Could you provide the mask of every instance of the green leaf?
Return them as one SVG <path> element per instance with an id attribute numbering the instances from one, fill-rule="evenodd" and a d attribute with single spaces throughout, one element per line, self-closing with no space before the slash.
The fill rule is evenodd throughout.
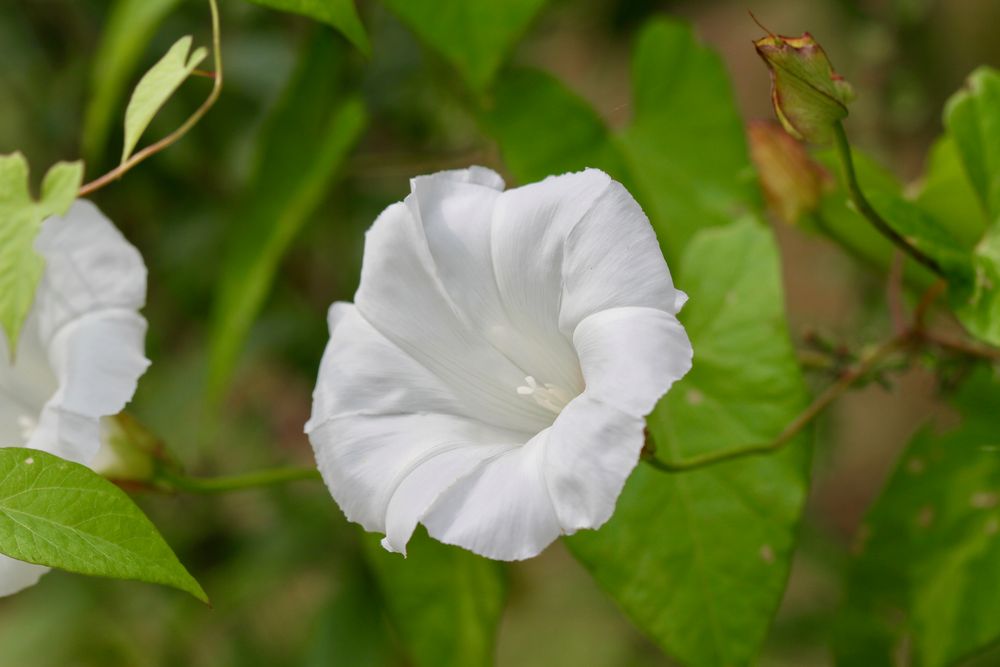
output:
<path id="1" fill-rule="evenodd" d="M 110 11 L 92 64 L 89 89 L 90 94 L 85 111 L 83 126 L 83 152 L 91 164 L 97 163 L 103 154 L 109 131 L 124 94 L 128 80 L 135 70 L 146 46 L 151 40 L 157 28 L 172 9 L 179 4 L 180 0 L 117 0 Z"/>
<path id="2" fill-rule="evenodd" d="M 37 450 L 11 447 L 0 449 L 0 552 L 15 559 L 88 575 L 136 580 L 167 585 L 182 590 L 207 603 L 208 599 L 201 587 L 184 568 L 154 526 L 124 492 L 86 467 Z"/>
<path id="3" fill-rule="evenodd" d="M 15 353 L 20 331 L 32 304 L 37 286 L 44 269 L 44 262 L 34 249 L 34 243 L 44 219 L 52 215 L 61 215 L 66 212 L 76 197 L 83 177 L 83 162 L 59 163 L 50 168 L 43 181 L 40 201 L 34 201 L 29 193 L 28 166 L 23 154 L 17 153 L 0 156 L 0 324 L 6 336 L 12 357 Z"/>
<path id="4" fill-rule="evenodd" d="M 135 89 L 127 107 L 125 117 L 125 135 L 121 163 L 127 162 L 142 135 L 155 115 L 200 62 L 207 56 L 208 50 L 203 47 L 191 52 L 192 38 L 188 35 L 177 41 L 168 51 L 140 80 Z"/>
<path id="5" fill-rule="evenodd" d="M 543 6 L 546 0 L 407 0 L 385 0 L 385 4 L 425 42 L 451 62 L 474 90 L 482 91 L 487 88 L 511 48 Z"/>
<path id="6" fill-rule="evenodd" d="M 951 288 L 967 282 L 971 274 L 971 259 L 970 248 L 966 247 L 941 223 L 924 212 L 920 207 L 898 195 L 879 190 L 870 190 L 867 195 L 870 202 L 875 209 L 895 231 L 905 238 L 911 245 L 936 261 L 948 276 Z"/>
<path id="7" fill-rule="evenodd" d="M 945 113 L 945 124 L 962 162 L 967 177 L 977 195 L 989 225 L 970 258 L 971 267 L 969 283 L 950 291 L 951 301 L 958 317 L 971 334 L 992 345 L 1000 345 L 1000 72 L 983 66 L 970 75 L 966 89 L 955 94 L 948 102 Z M 960 215 L 962 211 L 954 209 L 949 215 Z"/>
<path id="8" fill-rule="evenodd" d="M 923 211 L 938 221 L 946 222 L 949 229 L 964 247 L 972 248 L 982 236 L 987 226 L 988 220 L 966 175 L 954 139 L 945 134 L 934 143 L 929 154 L 924 174 L 914 201 Z"/>
<path id="9" fill-rule="evenodd" d="M 642 31 L 633 60 L 633 77 L 635 118 L 622 137 L 627 160 L 637 181 L 642 201 L 655 226 L 668 261 L 677 259 L 688 241 L 698 230 L 708 226 L 727 224 L 746 212 L 759 210 L 761 202 L 750 161 L 743 127 L 722 60 L 714 51 L 697 42 L 689 26 L 671 20 L 657 20 Z"/>
<path id="10" fill-rule="evenodd" d="M 325 609 L 319 614 L 301 667 L 327 667 L 341 665 L 347 667 L 387 667 L 398 664 L 393 655 L 391 638 L 380 607 L 380 597 L 370 573 L 358 563 L 349 562 L 338 567 L 339 585 Z"/>
<path id="11" fill-rule="evenodd" d="M 856 257 L 876 268 L 883 274 L 889 272 L 897 247 L 859 213 L 849 199 L 842 169 L 836 153 L 830 149 L 816 152 L 815 157 L 837 180 L 837 186 L 821 196 L 819 211 L 811 218 L 815 229 L 834 240 Z M 864 193 L 882 192 L 885 197 L 902 198 L 902 186 L 893 174 L 864 153 L 852 149 L 853 162 L 858 180 Z M 904 274 L 907 284 L 923 291 L 938 278 L 927 269 L 913 261 L 905 261 Z"/>
<path id="12" fill-rule="evenodd" d="M 835 646 L 841 665 L 893 664 L 903 650 L 910 656 L 909 664 L 930 667 L 952 664 L 1000 639 L 1000 527 L 1000 435 L 995 424 L 1000 411 L 1000 384 L 983 371 L 969 381 L 956 402 L 965 419 L 959 428 L 940 435 L 926 428 L 909 444 L 881 497 L 872 507 L 858 535 L 857 552 L 849 571 L 847 600 L 838 618 Z"/>
<path id="13" fill-rule="evenodd" d="M 1000 223 L 1000 71 L 987 67 L 981 67 L 972 73 L 968 79 L 967 88 L 955 94 L 946 105 L 944 121 L 949 134 L 955 142 L 962 159 L 968 177 L 992 223 Z"/>
<path id="14" fill-rule="evenodd" d="M 992 345 L 1000 346 L 1000 221 L 989 229 L 977 246 L 971 258 L 971 275 L 968 284 L 959 284 L 956 290 L 949 284 L 949 295 L 958 318 L 971 334 Z"/>
<path id="15" fill-rule="evenodd" d="M 209 394 L 216 397 L 220 394 L 235 364 L 246 336 L 272 286 L 280 262 L 303 226 L 322 201 L 344 159 L 361 135 L 366 123 L 366 114 L 360 98 L 346 94 L 336 67 L 342 60 L 336 43 L 327 33 L 320 33 L 302 53 L 299 69 L 270 118 L 261 139 L 254 170 L 234 226 L 216 298 L 210 344 Z"/>
<path id="16" fill-rule="evenodd" d="M 668 261 L 677 261 L 685 244 L 698 230 L 708 226 L 727 224 L 746 212 L 759 210 L 761 202 L 750 161 L 743 128 L 723 64 L 716 53 L 696 41 L 689 27 L 673 20 L 656 20 L 643 29 L 634 56 L 633 69 L 635 118 L 620 136 L 612 136 L 595 111 L 549 75 L 517 69 L 502 76 L 494 93 L 494 103 L 482 114 L 485 127 L 498 141 L 505 161 L 519 181 L 533 181 L 550 174 L 593 166 L 603 168 L 629 187 L 653 222 Z"/>
<path id="17" fill-rule="evenodd" d="M 498 140 L 506 166 L 521 182 L 539 181 L 549 175 L 578 170 L 583 166 L 597 167 L 621 177 L 626 171 L 623 158 L 606 125 L 593 109 L 550 75 L 536 70 L 513 69 L 499 78 L 494 89 L 490 106 L 484 111 L 482 119 L 487 131 Z"/>
<path id="18" fill-rule="evenodd" d="M 470 552 L 432 540 L 421 527 L 409 543 L 407 557 L 384 551 L 376 537 L 365 535 L 365 554 L 374 572 L 390 617 L 406 650 L 417 667 L 488 667 L 493 664 L 495 636 L 504 605 L 505 583 L 501 564 L 474 555 Z"/>
<path id="19" fill-rule="evenodd" d="M 257 4 L 281 11 L 301 14 L 329 25 L 338 30 L 361 51 L 367 55 L 371 53 L 371 46 L 365 29 L 358 15 L 354 0 L 250 0 Z"/>
<path id="20" fill-rule="evenodd" d="M 803 435 L 779 453 L 736 460 L 685 473 L 666 474 L 641 464 L 628 482 L 611 521 L 596 533 L 582 532 L 567 540 L 573 552 L 628 613 L 663 649 L 687 665 L 740 665 L 750 663 L 761 645 L 784 589 L 808 483 L 808 456 Z M 702 453 L 773 440 L 805 406 L 806 394 L 786 330 L 777 249 L 769 231 L 749 220 L 698 234 L 686 250 L 677 282 L 691 297 L 681 316 L 696 351 L 692 371 L 674 387 L 649 419 L 649 428 L 661 459 L 680 460 Z"/>

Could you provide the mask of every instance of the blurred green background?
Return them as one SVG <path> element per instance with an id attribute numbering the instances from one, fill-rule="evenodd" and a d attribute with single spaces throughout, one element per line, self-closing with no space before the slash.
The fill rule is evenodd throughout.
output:
<path id="1" fill-rule="evenodd" d="M 148 355 L 153 361 L 130 410 L 163 439 L 194 474 L 221 474 L 285 463 L 311 464 L 311 453 L 303 433 L 316 369 L 327 337 L 325 312 L 331 301 L 351 298 L 358 279 L 364 231 L 386 205 L 405 196 L 411 175 L 479 163 L 504 171 L 496 146 L 478 127 L 473 96 L 452 66 L 430 51 L 381 3 L 360 1 L 359 9 L 373 45 L 370 59 L 320 24 L 236 0 L 221 0 L 226 85 L 220 102 L 187 138 L 93 198 L 143 253 L 150 270 Z M 0 600 L 0 665 L 405 665 L 363 560 L 361 532 L 346 522 L 322 485 L 307 483 L 209 498 L 140 496 L 140 502 L 214 600 L 211 609 L 169 589 L 55 573 L 21 595 Z M 749 44 L 760 33 L 747 14 L 748 7 L 770 29 L 788 35 L 810 30 L 859 93 L 848 125 L 856 142 L 907 179 L 919 174 L 928 145 L 940 131 L 940 106 L 978 63 L 1000 64 L 1000 4 L 993 0 L 816 0 L 805 2 L 657 2 L 653 0 L 554 1 L 547 4 L 515 47 L 510 61 L 549 70 L 593 105 L 613 128 L 630 119 L 629 57 L 633 36 L 648 18 L 664 13 L 684 18 L 724 57 L 745 119 L 771 117 L 767 72 Z M 946 414 L 929 373 L 913 369 L 890 390 L 871 386 L 843 399 L 821 422 L 812 495 L 792 578 L 760 665 L 827 665 L 832 661 L 827 645 L 831 617 L 840 597 L 843 560 L 862 513 L 882 485 L 898 451 L 928 413 Z M 107 138 L 83 144 L 85 117 L 97 90 L 116 75 L 96 59 L 113 3 L 98 0 L 6 0 L 0 4 L 0 153 L 23 150 L 37 175 L 56 160 L 85 157 L 90 179 L 114 165 L 124 101 L 109 109 Z M 539 558 L 507 568 L 508 602 L 498 636 L 497 663 L 506 666 L 671 664 L 627 620 L 558 543 Z M 242 244 L 286 192 L 300 186 L 296 170 L 310 161 L 324 121 L 288 108 L 288 94 L 316 101 L 361 98 L 368 120 L 356 146 L 315 188 L 319 203 L 276 266 L 275 281 L 216 403 L 204 401 L 215 291 L 227 262 L 239 265 Z M 816 329 L 852 344 L 872 339 L 885 326 L 881 280 L 828 242 L 778 223 L 793 338 Z M 140 71 L 150 65 L 182 34 L 209 41 L 207 5 L 196 0 L 180 1 L 141 48 Z M 209 91 L 207 79 L 190 80 L 154 121 L 150 136 L 161 136 L 178 125 Z"/>

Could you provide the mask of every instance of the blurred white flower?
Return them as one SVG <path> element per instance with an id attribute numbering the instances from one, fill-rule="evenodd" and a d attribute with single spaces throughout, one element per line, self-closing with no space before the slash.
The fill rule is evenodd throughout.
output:
<path id="1" fill-rule="evenodd" d="M 143 354 L 146 322 L 138 312 L 146 300 L 146 269 L 140 254 L 90 201 L 76 201 L 65 216 L 45 220 L 34 249 L 46 260 L 45 270 L 18 344 L 16 360 L 12 365 L 6 339 L 0 333 L 0 446 L 23 446 L 41 450 L 90 466 L 101 446 L 100 418 L 118 413 L 133 396 L 139 378 L 150 364 Z M 0 595 L 9 595 L 35 583 L 47 568 L 0 556 Z"/>
<path id="2" fill-rule="evenodd" d="M 564 175 L 503 192 L 503 180 L 491 170 L 476 167 L 413 179 L 409 197 L 383 211 L 367 234 L 361 280 L 354 304 L 335 303 L 328 314 L 331 337 L 320 369 L 311 418 L 306 427 L 327 486 L 349 519 L 386 535 L 382 546 L 402 553 L 418 522 L 435 538 L 493 559 L 514 560 L 535 556 L 558 536 L 606 523 L 643 446 L 645 419 L 663 394 L 690 369 L 692 352 L 688 337 L 675 315 L 687 297 L 676 290 L 649 221 L 624 187 L 597 169 Z"/>

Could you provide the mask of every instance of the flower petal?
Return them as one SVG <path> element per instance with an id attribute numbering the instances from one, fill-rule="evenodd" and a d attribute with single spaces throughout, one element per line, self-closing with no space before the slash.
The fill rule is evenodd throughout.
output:
<path id="1" fill-rule="evenodd" d="M 324 353 L 313 397 L 312 415 L 306 426 L 307 434 L 328 419 L 359 414 L 371 415 L 428 412 L 463 415 L 467 408 L 440 379 L 386 338 L 364 319 L 353 304 L 337 302 L 330 309 L 328 318 L 331 337 Z"/>
<path id="2" fill-rule="evenodd" d="M 39 423 L 27 445 L 88 466 L 100 448 L 99 418 L 119 413 L 134 395 L 139 378 L 150 365 L 143 352 L 147 321 L 134 311 L 107 309 L 86 314 L 71 321 L 58 330 L 49 346 L 50 359 L 59 383 L 59 389 L 45 405 Z"/>
<path id="3" fill-rule="evenodd" d="M 586 316 L 604 309 L 627 306 L 642 306 L 660 309 L 675 314 L 687 297 L 675 289 L 658 241 L 648 219 L 636 201 L 620 183 L 612 181 L 594 205 L 566 237 L 563 266 L 564 288 L 559 319 L 560 329 L 569 336 Z"/>
<path id="4" fill-rule="evenodd" d="M 423 508 L 467 470 L 466 464 L 473 465 L 523 441 L 524 435 L 496 428 L 471 419 L 442 414 L 389 414 L 385 415 L 354 415 L 329 419 L 315 427 L 309 434 L 323 478 L 335 499 L 349 520 L 358 522 L 368 531 L 386 532 L 387 516 L 392 509 L 393 532 L 389 536 L 395 550 L 402 550 Z M 402 505 L 394 506 L 393 502 L 399 493 Z M 415 480 L 407 480 L 415 473 Z"/>
<path id="5" fill-rule="evenodd" d="M 554 510 L 563 533 L 570 534 L 582 528 L 598 528 L 610 518 L 625 482 L 637 463 L 645 440 L 645 420 L 640 416 L 627 413 L 593 396 L 589 389 L 566 406 L 547 435 L 544 452 L 544 472 Z"/>
<path id="6" fill-rule="evenodd" d="M 673 383 L 690 371 L 693 351 L 687 334 L 675 315 L 659 309 L 644 307 L 620 307 L 600 311 L 586 317 L 575 329 L 573 339 L 586 382 L 588 395 L 635 416 L 646 417 Z"/>
<path id="7" fill-rule="evenodd" d="M 23 388 L 31 381 L 45 384 L 49 390 L 44 399 L 32 398 L 33 411 L 24 415 L 38 421 L 25 445 L 87 465 L 99 449 L 99 418 L 119 413 L 135 392 L 137 381 L 150 364 L 143 354 L 146 322 L 137 312 L 145 300 L 146 270 L 140 255 L 92 203 L 77 200 L 66 215 L 46 218 L 34 246 L 47 262 L 24 336 L 24 358 L 3 374 Z"/>
<path id="8" fill-rule="evenodd" d="M 392 205 L 382 213 L 367 234 L 360 287 L 355 300 L 359 313 L 384 336 L 449 386 L 471 410 L 485 421 L 501 427 L 544 428 L 550 417 L 542 407 L 517 395 L 516 388 L 524 382 L 525 373 L 484 339 L 477 327 L 456 305 L 444 288 L 430 252 L 423 229 L 406 204 Z"/>
<path id="9" fill-rule="evenodd" d="M 23 445 L 27 439 L 26 433 L 33 429 L 45 404 L 58 388 L 58 381 L 51 369 L 46 347 L 41 342 L 38 331 L 37 317 L 33 309 L 21 331 L 17 352 L 12 365 L 5 336 L 0 335 L 0 446 Z"/>
<path id="10" fill-rule="evenodd" d="M 543 462 L 547 429 L 524 445 L 492 459 L 458 481 L 440 495 L 422 520 L 430 535 L 442 542 L 459 546 L 486 557 L 501 560 L 521 560 L 535 556 L 560 535 L 561 528 L 552 503 L 544 473 Z"/>
<path id="11" fill-rule="evenodd" d="M 35 308 L 38 313 L 42 340 L 48 343 L 58 330 L 69 321 L 88 313 L 106 309 L 140 310 L 145 304 L 147 273 L 141 255 L 90 201 L 78 200 L 71 207 L 67 214 L 46 219 L 35 243 L 35 249 L 46 261 L 46 268 L 37 294 Z"/>
<path id="12" fill-rule="evenodd" d="M 37 583 L 41 576 L 48 572 L 50 568 L 13 559 L 0 554 L 0 597 L 14 594 Z"/>

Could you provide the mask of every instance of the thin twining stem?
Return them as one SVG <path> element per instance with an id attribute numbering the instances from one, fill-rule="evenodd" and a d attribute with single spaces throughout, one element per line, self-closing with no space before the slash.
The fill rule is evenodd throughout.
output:
<path id="1" fill-rule="evenodd" d="M 880 363 L 893 353 L 908 346 L 914 340 L 914 332 L 909 331 L 898 335 L 883 343 L 855 365 L 844 372 L 837 381 L 828 387 L 773 440 L 736 449 L 730 449 L 707 453 L 680 461 L 666 461 L 656 458 L 652 449 L 647 449 L 644 458 L 646 463 L 661 471 L 671 473 L 688 471 L 735 459 L 770 453 L 780 449 L 786 445 L 833 402 L 856 383 L 864 378 L 877 368 Z"/>
<path id="2" fill-rule="evenodd" d="M 194 477 L 166 470 L 159 471 L 156 482 L 167 490 L 201 494 L 223 493 L 278 485 L 301 480 L 322 480 L 319 471 L 314 468 L 285 467 L 227 476 L 206 478 Z"/>
<path id="3" fill-rule="evenodd" d="M 82 197 L 88 195 L 119 178 L 132 168 L 146 159 L 165 149 L 183 137 L 209 110 L 219 97 L 223 83 L 223 76 L 219 14 L 216 0 L 209 0 L 212 20 L 212 35 L 214 66 L 215 70 L 212 74 L 213 86 L 209 95 L 199 108 L 179 127 L 167 136 L 132 155 L 128 160 L 100 177 L 81 186 L 78 196 Z"/>
<path id="4" fill-rule="evenodd" d="M 856 208 L 875 228 L 916 261 L 924 266 L 939 276 L 944 277 L 944 272 L 938 262 L 915 247 L 889 225 L 871 205 L 863 194 L 855 172 L 852 155 L 848 139 L 842 123 L 838 121 L 834 125 L 834 134 L 835 144 L 843 170 L 850 197 Z"/>

